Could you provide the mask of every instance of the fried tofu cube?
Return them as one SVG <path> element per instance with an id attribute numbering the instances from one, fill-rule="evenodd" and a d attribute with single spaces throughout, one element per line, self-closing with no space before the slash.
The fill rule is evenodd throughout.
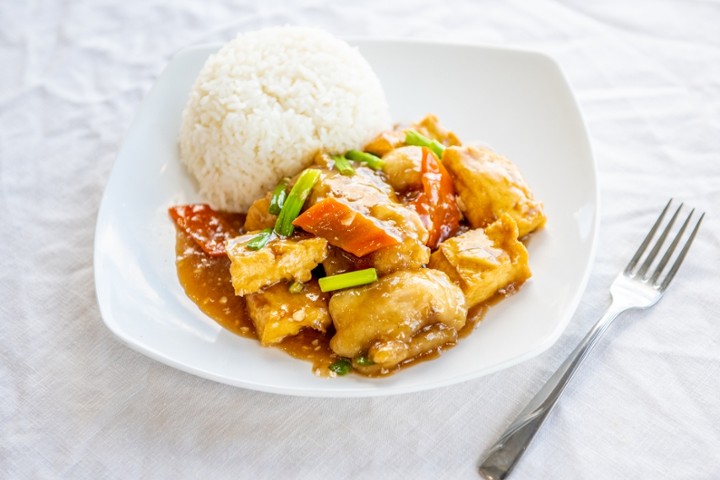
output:
<path id="1" fill-rule="evenodd" d="M 268 193 L 265 197 L 262 197 L 254 201 L 248 210 L 244 225 L 244 231 L 253 231 L 262 230 L 268 228 L 273 228 L 276 222 L 277 217 L 269 213 L 269 208 L 271 201 L 272 193 Z"/>
<path id="2" fill-rule="evenodd" d="M 470 146 L 463 147 L 448 147 L 443 154 L 442 162 L 452 176 L 456 190 L 460 197 L 459 206 L 470 224 L 474 228 L 484 228 L 496 220 L 504 213 L 510 214 L 517 223 L 520 237 L 524 236 L 545 224 L 546 219 L 542 203 L 534 199 L 533 194 L 515 165 L 504 157 L 487 148 Z"/>
<path id="3" fill-rule="evenodd" d="M 364 146 L 363 150 L 381 157 L 394 149 L 404 145 L 405 138 L 405 134 L 404 130 L 398 129 L 394 129 L 394 130 L 382 132 L 376 137 Z"/>
<path id="4" fill-rule="evenodd" d="M 308 282 L 312 276 L 311 271 L 327 256 L 327 242 L 324 238 L 315 237 L 303 239 L 288 239 L 275 238 L 262 248 L 255 250 L 248 249 L 245 245 L 259 233 L 255 232 L 230 239 L 227 243 L 227 254 L 231 261 L 230 269 L 231 279 L 236 295 L 242 296 L 259 291 L 263 288 L 285 280 L 295 280 L 301 282 Z"/>
<path id="5" fill-rule="evenodd" d="M 476 229 L 444 241 L 431 256 L 428 267 L 445 272 L 453 282 L 459 285 L 464 294 L 469 308 L 489 299 L 499 290 L 514 285 L 518 286 L 531 276 L 528 260 L 528 253 L 525 247 L 518 239 L 518 228 L 513 218 L 508 214 L 503 214 L 498 220 L 484 229 Z"/>
<path id="6" fill-rule="evenodd" d="M 457 146 L 461 145 L 459 138 L 452 132 L 443 127 L 435 115 L 429 114 L 419 121 L 412 124 L 409 128 L 415 130 L 419 133 L 429 138 L 437 140 L 445 146 Z M 363 150 L 381 157 L 396 149 L 405 145 L 406 129 L 396 126 L 393 130 L 380 133 L 380 134 L 364 146 Z"/>
<path id="7" fill-rule="evenodd" d="M 262 344 L 266 346 L 278 343 L 286 337 L 296 335 L 304 328 L 310 328 L 323 332 L 331 325 L 332 321 L 328 312 L 328 304 L 329 294 L 321 292 L 317 281 L 309 281 L 305 286 L 303 291 L 299 293 L 291 293 L 287 282 L 278 283 L 257 293 L 250 294 L 246 298 L 249 315 L 255 327 L 258 337 Z"/>
<path id="8" fill-rule="evenodd" d="M 412 128 L 422 135 L 438 141 L 445 146 L 460 146 L 461 144 L 460 140 L 453 132 L 448 130 L 441 125 L 438 119 L 435 115 L 429 114 L 420 121 L 412 125 Z"/>

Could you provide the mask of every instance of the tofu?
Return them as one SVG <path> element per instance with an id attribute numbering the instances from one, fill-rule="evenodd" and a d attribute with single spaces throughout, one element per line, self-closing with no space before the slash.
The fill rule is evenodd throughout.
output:
<path id="1" fill-rule="evenodd" d="M 398 129 L 383 132 L 363 147 L 363 150 L 381 157 L 394 149 L 404 145 L 405 138 L 405 134 L 404 130 Z"/>
<path id="2" fill-rule="evenodd" d="M 257 231 L 269 228 L 273 228 L 275 225 L 277 217 L 269 213 L 269 209 L 272 193 L 268 193 L 265 197 L 262 197 L 254 201 L 248 210 L 244 225 L 244 231 Z"/>
<path id="3" fill-rule="evenodd" d="M 446 146 L 460 146 L 461 143 L 458 137 L 452 132 L 443 127 L 435 115 L 429 114 L 420 121 L 412 125 L 413 130 L 414 129 L 419 133 L 429 138 L 434 139 Z"/>
<path id="4" fill-rule="evenodd" d="M 460 198 L 458 204 L 465 217 L 473 228 L 483 228 L 492 223 L 505 213 L 511 215 L 517 224 L 520 238 L 544 225 L 546 220 L 541 202 L 537 201 L 516 166 L 507 159 L 487 148 L 470 146 L 464 147 L 448 147 L 443 154 L 442 162 L 451 175 L 457 192 Z"/>
<path id="5" fill-rule="evenodd" d="M 488 300 L 500 290 L 513 285 L 517 287 L 531 276 L 528 260 L 528 253 L 525 247 L 518 239 L 518 228 L 513 218 L 508 214 L 503 214 L 498 220 L 484 229 L 471 230 L 461 235 L 445 240 L 431 256 L 428 267 L 442 271 L 455 283 L 460 286 L 469 308 Z"/>
<path id="6" fill-rule="evenodd" d="M 431 114 L 426 116 L 418 122 L 412 124 L 409 128 L 415 130 L 419 133 L 429 138 L 437 140 L 445 146 L 457 146 L 461 145 L 459 138 L 452 132 L 444 128 L 439 122 L 438 118 Z M 383 132 L 364 146 L 363 150 L 381 157 L 394 150 L 405 145 L 405 130 L 396 126 L 393 130 Z"/>
<path id="7" fill-rule="evenodd" d="M 258 250 L 249 250 L 245 245 L 260 232 L 255 232 L 230 239 L 226 244 L 227 254 L 231 261 L 230 269 L 231 279 L 236 295 L 242 296 L 259 291 L 263 288 L 287 280 L 291 281 L 308 282 L 312 276 L 311 272 L 327 255 L 327 240 L 317 237 L 301 239 L 284 239 L 276 238 L 272 240 L 264 247 Z"/>
<path id="8" fill-rule="evenodd" d="M 300 293 L 291 293 L 288 289 L 290 284 L 286 282 L 278 283 L 259 292 L 247 295 L 246 299 L 249 315 L 254 325 L 260 342 L 265 346 L 276 344 L 287 337 L 296 335 L 304 328 L 310 328 L 323 332 L 332 324 L 327 303 L 330 295 L 321 292 L 317 281 L 312 281 L 305 284 L 305 290 Z"/>

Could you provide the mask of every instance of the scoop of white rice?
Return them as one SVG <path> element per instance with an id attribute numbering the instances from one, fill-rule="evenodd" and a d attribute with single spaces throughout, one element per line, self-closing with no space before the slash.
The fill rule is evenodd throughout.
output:
<path id="1" fill-rule="evenodd" d="M 391 126 L 387 104 L 379 81 L 369 65 L 355 48 L 323 31 L 296 27 L 278 27 L 240 35 L 209 58 L 199 73 L 183 115 L 180 137 L 180 158 L 198 181 L 200 192 L 217 208 L 244 213 L 254 200 L 273 188 L 282 177 L 294 175 L 309 164 L 319 148 L 336 154 L 360 148 L 377 134 Z"/>

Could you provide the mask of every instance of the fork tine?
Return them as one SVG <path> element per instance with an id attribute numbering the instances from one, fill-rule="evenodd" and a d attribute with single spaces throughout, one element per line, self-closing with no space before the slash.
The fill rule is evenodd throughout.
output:
<path id="1" fill-rule="evenodd" d="M 673 199 L 671 198 L 663 210 L 648 234 L 645 238 L 640 246 L 626 267 L 624 272 L 626 275 L 630 275 L 632 270 L 640 259 L 653 237 L 655 233 L 662 221 Z"/>
<path id="2" fill-rule="evenodd" d="M 652 263 L 655 259 L 660 249 L 663 245 L 680 211 L 684 204 L 682 202 L 671 218 L 660 236 L 655 243 L 651 251 L 637 273 L 638 277 L 644 278 L 646 275 Z"/>
<path id="3" fill-rule="evenodd" d="M 694 213 L 695 209 L 693 208 L 676 235 L 668 249 L 657 266 L 654 273 L 650 279 L 651 283 L 656 284 L 659 277 L 675 250 Z"/>
<path id="4" fill-rule="evenodd" d="M 684 246 L 675 261 L 667 275 L 660 286 L 658 287 L 661 291 L 665 290 L 675 275 L 680 266 L 684 259 L 695 237 L 701 223 L 704 217 L 705 213 L 703 212 L 700 216 Z"/>

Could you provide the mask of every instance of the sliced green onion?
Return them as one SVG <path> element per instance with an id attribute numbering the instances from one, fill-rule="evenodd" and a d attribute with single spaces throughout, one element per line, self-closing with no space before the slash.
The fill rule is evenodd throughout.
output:
<path id="1" fill-rule="evenodd" d="M 295 184 L 290 191 L 278 216 L 274 229 L 276 233 L 286 237 L 292 235 L 295 227 L 291 224 L 299 214 L 310 192 L 320 175 L 320 170 L 314 169 L 307 169 L 302 172 Z"/>
<path id="2" fill-rule="evenodd" d="M 375 364 L 373 360 L 364 355 L 360 355 L 354 359 L 354 363 L 360 366 L 370 366 Z"/>
<path id="3" fill-rule="evenodd" d="M 343 175 L 347 176 L 351 176 L 355 174 L 355 170 L 353 168 L 350 164 L 347 158 L 343 156 L 332 156 L 335 166 L 339 172 Z"/>
<path id="4" fill-rule="evenodd" d="M 356 150 L 352 150 L 347 152 L 345 156 L 351 160 L 366 163 L 372 168 L 376 170 L 382 169 L 384 165 L 384 162 L 381 158 L 369 153 Z"/>
<path id="5" fill-rule="evenodd" d="M 305 290 L 305 286 L 306 285 L 301 282 L 295 281 L 290 284 L 289 289 L 288 287 L 289 292 L 295 294 L 303 292 Z"/>
<path id="6" fill-rule="evenodd" d="M 269 213 L 273 215 L 279 215 L 287 196 L 287 192 L 288 178 L 283 178 L 279 184 L 275 188 L 271 197 L 269 209 Z"/>
<path id="7" fill-rule="evenodd" d="M 272 239 L 273 235 L 273 230 L 269 228 L 263 230 L 256 236 L 251 239 L 246 245 L 247 248 L 251 250 L 258 250 L 262 248 Z"/>
<path id="8" fill-rule="evenodd" d="M 421 146 L 427 147 L 436 154 L 437 158 L 442 158 L 442 154 L 446 147 L 436 140 L 424 136 L 414 130 L 407 130 L 406 133 L 405 143 L 408 145 Z"/>
<path id="9" fill-rule="evenodd" d="M 332 363 L 329 367 L 329 370 L 335 373 L 336 375 L 341 376 L 345 375 L 352 370 L 352 364 L 346 359 L 342 358 Z"/>
<path id="10" fill-rule="evenodd" d="M 319 279 L 319 284 L 322 292 L 326 292 L 363 285 L 371 283 L 378 279 L 376 269 L 374 268 L 370 268 L 362 270 L 324 277 Z"/>

